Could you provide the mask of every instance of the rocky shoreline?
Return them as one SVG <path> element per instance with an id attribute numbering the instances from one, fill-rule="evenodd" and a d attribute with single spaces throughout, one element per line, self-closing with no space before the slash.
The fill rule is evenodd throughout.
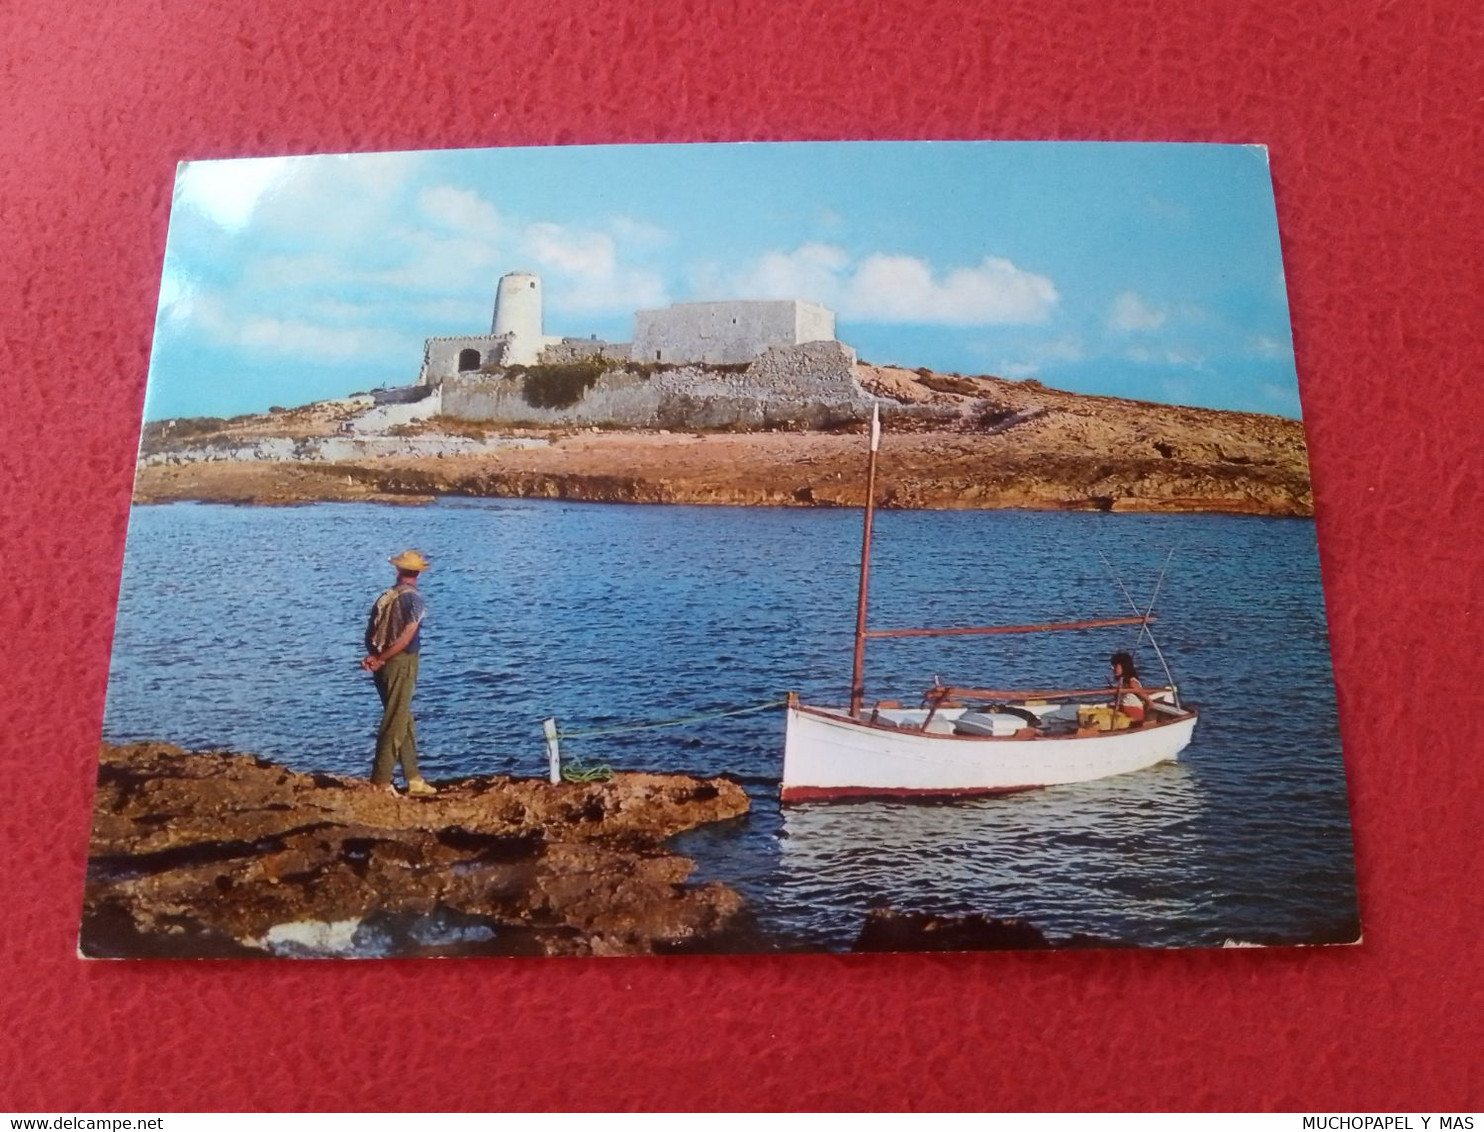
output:
<path id="1" fill-rule="evenodd" d="M 135 502 L 203 501 L 248 504 L 290 504 L 329 501 L 423 503 L 439 496 L 555 499 L 588 502 L 807 507 L 859 506 L 864 493 L 864 421 L 846 421 L 824 430 L 794 425 L 744 431 L 619 427 L 559 427 L 459 420 L 435 414 L 370 431 L 369 412 L 350 402 L 328 402 L 225 421 L 189 420 L 147 425 L 135 487 Z M 862 401 L 882 405 L 887 436 L 881 459 L 878 502 L 886 508 L 1197 512 L 1308 517 L 1314 507 L 1302 424 L 1282 417 L 1069 393 L 1028 382 L 861 365 L 853 370 Z"/>
<path id="2" fill-rule="evenodd" d="M 620 773 L 603 782 L 558 784 L 499 776 L 445 780 L 434 797 L 391 796 L 362 779 L 295 772 L 264 758 L 148 742 L 102 747 L 78 953 L 85 958 L 362 958 L 488 956 L 589 956 L 818 951 L 809 941 L 766 934 L 739 893 L 723 882 L 689 883 L 696 863 L 664 847 L 671 836 L 748 814 L 749 800 L 737 782 L 672 774 Z M 865 909 L 854 952 L 1084 949 L 1131 946 L 1083 935 L 1054 941 L 1023 919 L 911 912 L 882 906 Z"/>
<path id="3" fill-rule="evenodd" d="M 148 504 L 187 501 L 245 504 L 336 502 L 426 503 L 439 496 L 552 499 L 586 502 L 802 507 L 858 507 L 863 499 L 864 459 L 860 437 L 817 433 L 708 434 L 592 433 L 555 438 L 551 444 L 472 455 L 368 459 L 339 463 L 209 462 L 141 467 L 135 484 L 135 502 Z M 1221 452 L 1111 457 L 1094 451 L 1052 452 L 955 433 L 926 432 L 891 437 L 890 456 L 883 458 L 877 504 L 885 508 L 950 509 L 1020 509 L 1133 512 L 1213 512 L 1281 516 L 1310 516 L 1314 505 L 1305 463 Z"/>
<path id="4" fill-rule="evenodd" d="M 695 863 L 664 849 L 665 840 L 695 826 L 739 817 L 748 811 L 747 794 L 732 780 L 624 773 L 604 782 L 551 784 L 538 780 L 480 776 L 441 783 L 434 798 L 393 797 L 362 780 L 296 772 L 263 759 L 223 752 L 190 752 L 158 742 L 102 747 L 79 952 L 89 958 L 181 958 L 460 955 L 632 955 L 758 949 L 748 912 L 739 894 L 721 883 L 687 884 Z"/>

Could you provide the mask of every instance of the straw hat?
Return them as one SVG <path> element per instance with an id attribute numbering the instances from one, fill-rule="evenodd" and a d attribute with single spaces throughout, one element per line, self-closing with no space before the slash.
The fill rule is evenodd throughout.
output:
<path id="1" fill-rule="evenodd" d="M 430 569 L 430 563 L 419 551 L 410 549 L 388 560 L 391 564 L 401 570 L 420 572 Z"/>

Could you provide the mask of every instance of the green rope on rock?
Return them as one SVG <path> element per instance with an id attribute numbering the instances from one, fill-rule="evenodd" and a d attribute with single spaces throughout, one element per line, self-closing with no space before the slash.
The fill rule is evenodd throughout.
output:
<path id="1" fill-rule="evenodd" d="M 564 781 L 578 783 L 604 782 L 610 780 L 614 775 L 614 770 L 609 764 L 599 764 L 589 765 L 573 763 L 562 766 L 561 774 Z"/>

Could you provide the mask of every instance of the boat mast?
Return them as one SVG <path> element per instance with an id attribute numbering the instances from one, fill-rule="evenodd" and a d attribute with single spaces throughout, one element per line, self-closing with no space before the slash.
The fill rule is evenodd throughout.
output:
<path id="1" fill-rule="evenodd" d="M 861 714 L 864 698 L 864 653 L 867 631 L 866 626 L 869 568 L 874 509 L 875 481 L 880 437 L 879 404 L 873 404 L 870 434 L 870 450 L 867 479 L 854 650 L 854 658 L 849 711 L 854 716 Z"/>

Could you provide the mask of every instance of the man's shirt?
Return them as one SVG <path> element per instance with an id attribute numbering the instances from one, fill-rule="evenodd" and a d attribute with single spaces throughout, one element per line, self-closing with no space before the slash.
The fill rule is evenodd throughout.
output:
<path id="1" fill-rule="evenodd" d="M 379 654 L 398 638 L 408 625 L 416 622 L 418 627 L 404 652 L 410 655 L 419 653 L 421 624 L 426 615 L 426 601 L 414 586 L 399 585 L 384 592 L 376 601 L 369 617 L 365 640 L 367 653 Z"/>

